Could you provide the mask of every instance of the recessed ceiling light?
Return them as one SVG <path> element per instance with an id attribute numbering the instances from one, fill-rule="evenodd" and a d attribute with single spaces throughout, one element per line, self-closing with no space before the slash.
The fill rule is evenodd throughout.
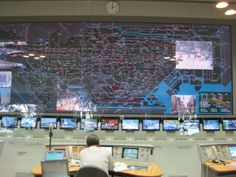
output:
<path id="1" fill-rule="evenodd" d="M 216 4 L 216 8 L 223 8 L 228 7 L 229 4 L 227 2 L 223 1 L 220 2 Z"/>
<path id="2" fill-rule="evenodd" d="M 226 15 L 232 15 L 236 14 L 236 10 L 232 9 L 230 9 L 226 11 L 225 14 Z"/>

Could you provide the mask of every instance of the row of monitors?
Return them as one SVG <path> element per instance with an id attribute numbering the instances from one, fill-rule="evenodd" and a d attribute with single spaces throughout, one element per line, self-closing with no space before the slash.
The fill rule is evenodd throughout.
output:
<path id="1" fill-rule="evenodd" d="M 162 122 L 164 131 L 177 131 L 180 129 L 180 125 L 179 120 L 175 119 L 169 119 L 147 118 L 142 118 L 142 130 L 147 131 L 156 131 L 160 130 L 160 125 Z M 123 118 L 121 121 L 121 126 L 122 130 L 131 131 L 136 131 L 140 129 L 140 118 Z M 119 118 L 107 118 L 103 117 L 105 118 L 100 118 L 101 130 L 119 130 Z M 75 129 L 79 126 L 77 124 L 78 122 L 77 118 L 62 117 L 59 118 L 60 124 L 60 129 Z M 98 125 L 99 119 L 80 119 L 80 130 L 98 130 Z M 203 119 L 202 124 L 203 122 L 203 130 L 219 131 L 221 122 L 220 119 Z M 58 118 L 54 117 L 41 117 L 39 121 L 40 121 L 40 128 L 44 128 L 47 129 L 51 127 L 53 128 L 57 128 L 57 124 Z M 20 120 L 20 128 L 37 128 L 37 118 L 33 117 L 22 117 Z M 200 119 L 194 119 L 190 120 L 184 120 L 183 125 L 184 125 L 184 129 L 189 130 L 200 130 Z M 236 119 L 229 118 L 227 119 L 222 119 L 222 126 L 223 130 L 233 131 L 236 130 Z M 1 126 L 4 127 L 10 127 L 12 128 L 17 127 L 18 122 L 16 117 L 8 117 L 4 116 L 6 117 L 2 117 Z"/>
<path id="2" fill-rule="evenodd" d="M 139 152 L 139 148 L 123 147 L 122 150 L 122 158 L 127 159 L 138 159 Z M 66 156 L 64 151 L 47 151 L 46 153 L 45 160 L 56 160 L 65 158 L 65 156 Z M 105 146 L 101 147 L 108 150 L 106 151 L 109 151 L 112 155 L 113 153 L 113 147 L 111 146 Z"/>

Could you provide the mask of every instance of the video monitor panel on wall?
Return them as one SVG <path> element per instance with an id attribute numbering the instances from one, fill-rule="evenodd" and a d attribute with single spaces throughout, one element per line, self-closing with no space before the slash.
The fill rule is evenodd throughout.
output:
<path id="1" fill-rule="evenodd" d="M 87 119 L 89 118 L 84 118 L 82 119 L 81 120 L 80 125 L 80 129 L 86 131 L 90 131 L 97 130 L 98 128 L 98 120 L 97 118 L 93 118 Z"/>
<path id="2" fill-rule="evenodd" d="M 119 130 L 119 118 L 112 118 L 102 117 L 101 119 L 100 117 L 101 129 L 102 130 Z"/>
<path id="3" fill-rule="evenodd" d="M 122 158 L 127 159 L 132 159 L 130 160 L 137 159 L 138 159 L 139 149 L 137 148 L 128 148 L 124 147 L 122 150 Z"/>
<path id="4" fill-rule="evenodd" d="M 3 116 L 2 118 L 1 125 L 2 127 L 11 128 L 16 128 L 18 124 L 17 121 L 17 117 L 7 116 Z"/>
<path id="5" fill-rule="evenodd" d="M 127 131 L 135 131 L 139 130 L 139 126 L 140 120 L 137 118 L 123 118 L 121 124 L 122 130 Z"/>
<path id="6" fill-rule="evenodd" d="M 166 131 L 178 131 L 179 129 L 179 121 L 177 119 L 171 118 L 169 119 L 163 119 L 163 130 Z"/>
<path id="7" fill-rule="evenodd" d="M 18 112 L 69 113 L 95 111 L 99 114 L 154 114 L 164 115 L 177 114 L 185 109 L 188 113 L 197 114 L 232 114 L 232 83 L 231 34 L 231 26 L 224 24 L 177 23 L 131 22 L 59 22 L 31 22 L 25 23 L 14 22 L 0 23 L 0 36 L 5 36 L 1 39 L 0 58 L 5 59 L 0 61 L 0 112 Z M 109 49 L 116 49 L 116 53 Z"/>
<path id="8" fill-rule="evenodd" d="M 183 123 L 184 125 L 184 129 L 188 131 L 186 132 L 190 135 L 197 133 L 200 131 L 200 120 L 198 119 L 185 119 Z"/>
<path id="9" fill-rule="evenodd" d="M 222 126 L 223 130 L 228 131 L 236 131 L 236 119 L 234 118 L 235 119 L 231 118 L 229 119 L 223 119 L 222 124 Z"/>
<path id="10" fill-rule="evenodd" d="M 40 120 L 40 128 L 49 129 L 51 127 L 54 129 L 58 128 L 57 127 L 57 118 L 55 117 L 41 117 Z"/>
<path id="11" fill-rule="evenodd" d="M 156 118 L 143 118 L 142 123 L 142 130 L 145 131 L 159 131 L 160 129 L 160 119 Z"/>
<path id="12" fill-rule="evenodd" d="M 61 117 L 60 120 L 60 128 L 63 129 L 76 129 L 77 127 L 77 118 L 67 117 Z"/>
<path id="13" fill-rule="evenodd" d="M 203 119 L 203 130 L 206 131 L 219 131 L 220 129 L 220 123 L 219 119 L 215 119 L 211 118 L 213 119 Z"/>
<path id="14" fill-rule="evenodd" d="M 20 127 L 23 128 L 36 128 L 37 126 L 37 118 L 35 117 L 22 117 L 20 123 Z"/>

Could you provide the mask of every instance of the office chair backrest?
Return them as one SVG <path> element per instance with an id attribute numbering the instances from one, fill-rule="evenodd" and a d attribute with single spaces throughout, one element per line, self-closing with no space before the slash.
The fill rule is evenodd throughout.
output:
<path id="1" fill-rule="evenodd" d="M 41 161 L 42 173 L 42 177 L 65 177 L 69 176 L 68 161 L 67 159 L 61 159 L 59 160 L 49 160 Z"/>
<path id="2" fill-rule="evenodd" d="M 98 167 L 92 166 L 87 166 L 80 168 L 80 169 L 77 173 L 75 177 L 109 177 L 107 173 L 107 172 L 102 169 Z"/>

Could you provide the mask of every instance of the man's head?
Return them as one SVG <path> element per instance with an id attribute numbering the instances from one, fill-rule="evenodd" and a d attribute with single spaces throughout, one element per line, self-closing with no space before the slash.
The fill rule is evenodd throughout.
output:
<path id="1" fill-rule="evenodd" d="M 86 139 L 87 146 L 95 146 L 93 145 L 98 146 L 99 144 L 99 137 L 95 134 L 90 134 L 92 135 L 88 135 Z"/>

